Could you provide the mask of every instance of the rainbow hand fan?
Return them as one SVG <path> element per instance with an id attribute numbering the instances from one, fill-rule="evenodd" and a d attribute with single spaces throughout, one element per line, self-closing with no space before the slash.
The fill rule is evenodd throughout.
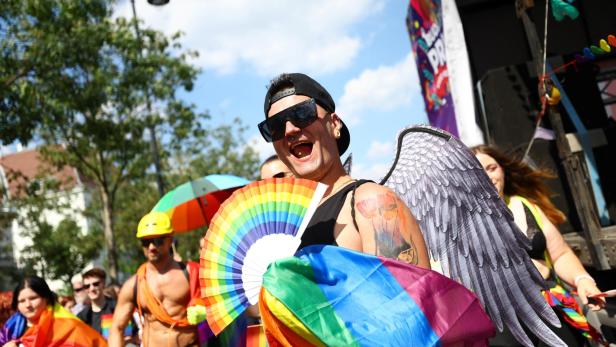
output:
<path id="1" fill-rule="evenodd" d="M 208 323 L 215 334 L 219 333 L 249 306 L 257 303 L 264 273 L 269 265 L 276 260 L 291 256 L 295 253 L 301 242 L 301 237 L 308 223 L 315 211 L 325 191 L 328 186 L 309 180 L 288 177 L 286 178 L 275 178 L 254 182 L 236 191 L 222 205 L 214 217 L 206 234 L 201 256 L 200 286 L 206 305 Z"/>

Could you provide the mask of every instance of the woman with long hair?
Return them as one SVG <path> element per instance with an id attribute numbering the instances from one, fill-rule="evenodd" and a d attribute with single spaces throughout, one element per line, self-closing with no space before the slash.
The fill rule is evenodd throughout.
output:
<path id="1" fill-rule="evenodd" d="M 573 297 L 562 284 L 562 280 L 576 290 L 583 304 L 588 306 L 593 310 L 599 310 L 604 304 L 604 300 L 588 299 L 594 294 L 600 293 L 593 278 L 587 273 L 579 259 L 568 245 L 556 227 L 565 221 L 565 216 L 550 200 L 551 193 L 544 181 L 555 176 L 544 170 L 535 170 L 521 160 L 512 156 L 508 156 L 490 146 L 481 145 L 471 148 L 496 188 L 499 194 L 505 201 L 512 212 L 515 222 L 531 241 L 532 247 L 528 253 L 535 266 L 550 288 L 542 293 L 561 321 L 562 327 L 552 329 L 570 346 L 580 346 L 585 344 L 588 339 L 600 341 L 602 336 L 587 323 L 581 310 Z M 510 334 L 504 332 L 491 341 L 491 345 L 507 346 Z"/>
<path id="2" fill-rule="evenodd" d="M 94 330 L 81 321 L 58 303 L 56 294 L 50 289 L 45 280 L 37 276 L 28 276 L 19 282 L 14 291 L 12 306 L 17 310 L 15 326 L 8 337 L 8 342 L 4 343 L 3 347 L 16 347 L 20 346 L 29 347 L 37 347 L 54 345 L 89 346 L 107 346 L 106 341 Z"/>

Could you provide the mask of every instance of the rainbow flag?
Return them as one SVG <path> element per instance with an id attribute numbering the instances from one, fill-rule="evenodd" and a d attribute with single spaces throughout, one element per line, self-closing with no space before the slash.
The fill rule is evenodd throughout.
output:
<path id="1" fill-rule="evenodd" d="M 57 303 L 53 306 L 48 306 L 46 310 L 42 313 L 38 323 L 27 330 L 21 338 L 21 343 L 26 347 L 58 347 L 62 346 L 75 347 L 96 347 L 107 346 L 105 339 L 97 332 L 59 304 Z"/>
<path id="2" fill-rule="evenodd" d="M 108 340 L 113 319 L 113 313 L 109 313 L 101 315 L 101 334 L 105 340 Z M 133 332 L 133 328 L 132 321 L 130 319 L 124 331 L 123 335 L 126 336 L 132 336 Z"/>
<path id="3" fill-rule="evenodd" d="M 296 256 L 277 261 L 270 266 L 264 276 L 259 304 L 269 346 L 436 346 L 460 343 L 467 345 L 487 345 L 487 339 L 494 335 L 494 327 L 475 295 L 458 283 L 435 272 L 390 259 L 368 255 L 338 247 L 318 245 L 304 248 Z"/>
<path id="4" fill-rule="evenodd" d="M 575 328 L 579 330 L 582 335 L 591 341 L 595 341 L 601 344 L 605 344 L 603 336 L 595 328 L 590 325 L 577 302 L 570 292 L 558 284 L 547 291 L 543 289 L 542 293 L 550 306 L 559 309 L 564 313 L 563 317 L 566 322 Z"/>
<path id="5" fill-rule="evenodd" d="M 268 347 L 264 329 L 262 324 L 257 325 L 249 325 L 247 328 L 246 347 Z"/>

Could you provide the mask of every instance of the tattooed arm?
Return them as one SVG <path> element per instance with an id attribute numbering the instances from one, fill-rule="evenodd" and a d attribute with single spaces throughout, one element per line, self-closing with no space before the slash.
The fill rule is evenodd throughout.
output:
<path id="1" fill-rule="evenodd" d="M 430 267 L 425 243 L 417 222 L 407 207 L 393 191 L 377 184 L 368 183 L 359 187 L 356 192 L 355 201 L 356 220 L 362 242 L 364 252 L 396 259 L 412 264 L 418 265 L 426 268 Z"/>

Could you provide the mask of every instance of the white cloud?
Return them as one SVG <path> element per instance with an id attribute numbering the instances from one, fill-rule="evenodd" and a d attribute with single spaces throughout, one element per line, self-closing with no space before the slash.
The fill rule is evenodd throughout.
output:
<path id="1" fill-rule="evenodd" d="M 366 18 L 382 9 L 384 0 L 321 0 L 288 2 L 276 0 L 207 0 L 175 0 L 162 7 L 149 6 L 145 1 L 136 1 L 138 16 L 149 26 L 170 33 L 181 31 L 187 34 L 182 40 L 187 48 L 199 51 L 198 65 L 221 74 L 234 73 L 241 65 L 260 74 L 269 76 L 284 71 L 303 71 L 314 74 L 327 73 L 348 67 L 356 56 L 363 43 L 359 35 L 353 33 L 353 27 Z M 123 1 L 117 7 L 117 16 L 132 17 L 130 1 Z"/>
<path id="2" fill-rule="evenodd" d="M 383 111 L 389 111 L 411 103 L 413 96 L 419 95 L 419 84 L 415 62 L 410 52 L 403 60 L 392 66 L 381 66 L 375 69 L 364 70 L 358 77 L 349 81 L 345 86 L 343 95 L 340 99 L 338 109 L 346 124 L 352 125 L 360 123 L 361 117 L 368 113 Z"/>
<path id="3" fill-rule="evenodd" d="M 361 164 L 353 165 L 351 172 L 352 177 L 356 178 L 369 179 L 374 181 L 378 183 L 381 178 L 385 175 L 390 167 L 390 163 L 375 163 L 368 166 Z"/>
<path id="4" fill-rule="evenodd" d="M 385 158 L 389 159 L 394 157 L 394 147 L 393 143 L 389 142 L 385 142 L 373 141 L 370 145 L 366 155 L 367 159 L 381 159 Z"/>

